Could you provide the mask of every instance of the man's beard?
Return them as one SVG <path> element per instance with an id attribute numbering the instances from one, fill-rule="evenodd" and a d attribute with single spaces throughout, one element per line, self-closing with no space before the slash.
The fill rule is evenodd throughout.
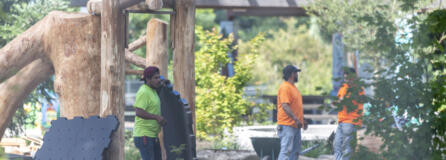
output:
<path id="1" fill-rule="evenodd" d="M 298 76 L 294 77 L 294 82 L 298 82 L 298 77 L 296 77 Z"/>

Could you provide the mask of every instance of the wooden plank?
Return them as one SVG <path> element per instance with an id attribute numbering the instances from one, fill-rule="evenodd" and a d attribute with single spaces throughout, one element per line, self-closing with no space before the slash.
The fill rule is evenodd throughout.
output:
<path id="1" fill-rule="evenodd" d="M 173 52 L 174 52 L 173 63 L 174 89 L 180 93 L 181 97 L 185 98 L 188 102 L 191 109 L 194 129 L 195 134 L 195 68 L 194 61 L 195 63 L 194 50 L 194 37 L 195 15 L 195 0 L 177 0 L 175 6 L 175 15 L 171 17 L 174 25 L 174 29 Z"/>
<path id="2" fill-rule="evenodd" d="M 125 27 L 125 16 L 121 11 L 119 7 L 120 1 L 118 0 L 102 0 L 101 25 L 102 30 L 101 33 L 101 89 L 100 93 L 101 97 L 100 112 L 100 116 L 104 117 L 108 115 L 115 115 L 118 119 L 120 124 L 117 130 L 112 134 L 111 143 L 108 149 L 104 150 L 104 159 L 111 160 L 120 160 L 124 159 L 124 146 L 125 142 L 124 135 L 124 105 L 125 107 L 124 99 L 125 63 L 124 51 Z"/>

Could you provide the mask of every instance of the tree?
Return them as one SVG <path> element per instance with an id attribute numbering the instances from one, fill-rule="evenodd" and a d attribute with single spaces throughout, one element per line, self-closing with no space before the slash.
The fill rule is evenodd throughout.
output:
<path id="1" fill-rule="evenodd" d="M 66 10 L 73 11 L 77 9 L 68 9 L 68 1 L 64 0 L 37 0 L 30 2 L 26 0 L 5 0 L 7 1 L 2 1 L 3 7 L 2 11 L 7 15 L 5 16 L 0 16 L 2 18 L 0 22 L 0 49 L 8 42 L 27 29 L 45 16 L 51 11 L 56 10 Z M 49 99 L 51 98 L 50 94 L 54 92 L 52 79 L 48 79 L 48 80 L 39 85 L 25 100 L 23 103 L 31 103 L 34 107 L 36 103 L 39 103 L 39 99 Z M 17 134 L 23 131 L 23 125 L 30 123 L 29 119 L 36 118 L 26 114 L 23 108 L 24 107 L 20 107 L 13 118 L 12 122 L 10 122 L 8 127 L 13 134 Z"/>
<path id="2" fill-rule="evenodd" d="M 343 34 L 346 47 L 359 50 L 362 54 L 361 59 L 374 63 L 374 78 L 372 84 L 375 94 L 371 97 L 358 97 L 353 98 L 363 103 L 371 103 L 367 111 L 371 113 L 363 118 L 367 129 L 366 133 L 382 137 L 384 142 L 381 155 L 387 159 L 438 159 L 445 158 L 444 149 L 445 134 L 444 125 L 444 114 L 440 107 L 444 105 L 444 69 L 433 71 L 440 66 L 444 66 L 444 42 L 440 35 L 446 31 L 441 26 L 445 20 L 440 18 L 440 14 L 434 12 L 426 18 L 426 13 L 417 12 L 426 7 L 424 1 L 394 1 L 390 3 L 386 1 L 364 1 L 360 0 L 348 1 L 321 1 L 317 0 L 309 9 L 319 21 L 327 33 L 339 32 Z M 405 122 L 394 122 L 394 115 L 404 121 Z M 401 127 L 395 127 L 395 123 L 401 124 Z M 340 104 L 338 108 L 342 106 L 347 104 Z"/>
<path id="3" fill-rule="evenodd" d="M 222 76 L 220 72 L 223 65 L 232 61 L 228 58 L 227 53 L 233 50 L 231 46 L 233 39 L 232 35 L 227 38 L 222 38 L 222 35 L 218 33 L 216 29 L 209 31 L 205 31 L 200 27 L 196 27 L 196 33 L 199 40 L 197 44 L 200 48 L 196 53 L 195 69 L 196 73 L 196 97 L 197 137 L 203 139 L 209 138 L 213 136 L 219 136 L 223 137 L 224 130 L 232 131 L 232 127 L 242 122 L 242 115 L 244 115 L 249 107 L 248 101 L 243 98 L 243 88 L 252 77 L 251 73 L 257 50 L 253 50 L 240 54 L 238 61 L 234 62 L 234 67 L 235 73 L 233 77 L 228 77 Z M 250 42 L 256 49 L 263 38 L 261 36 L 255 38 Z"/>
<path id="4" fill-rule="evenodd" d="M 282 77 L 282 69 L 289 64 L 297 65 L 302 71 L 299 76 L 299 82 L 296 84 L 300 92 L 305 95 L 315 95 L 321 92 L 315 89 L 322 86 L 322 90 L 327 91 L 331 90 L 331 65 L 330 46 L 327 44 L 319 37 L 317 25 L 310 23 L 312 21 L 307 21 L 309 24 L 299 22 L 300 20 L 293 18 L 282 19 L 286 26 L 285 29 L 271 29 L 265 33 L 268 38 L 260 45 L 259 51 L 260 53 L 254 67 L 253 78 L 250 84 L 257 85 L 264 85 L 268 86 L 267 94 L 277 94 L 277 88 L 283 80 Z M 250 48 L 246 48 L 244 43 L 240 43 L 240 51 L 243 52 L 249 51 Z"/>

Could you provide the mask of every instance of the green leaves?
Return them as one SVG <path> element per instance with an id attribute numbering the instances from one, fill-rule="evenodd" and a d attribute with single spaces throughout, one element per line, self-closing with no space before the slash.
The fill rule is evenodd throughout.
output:
<path id="1" fill-rule="evenodd" d="M 64 0 L 36 0 L 31 2 L 25 3 L 12 3 L 11 12 L 15 14 L 8 14 L 6 23 L 0 25 L 0 46 L 4 45 L 9 41 L 16 37 L 19 34 L 26 30 L 45 16 L 50 12 L 54 10 L 59 10 L 72 11 L 76 9 L 68 9 L 68 1 Z"/>
<path id="2" fill-rule="evenodd" d="M 318 19 L 319 24 L 328 32 L 339 32 L 343 34 L 346 48 L 357 50 L 361 53 L 361 60 L 374 64 L 374 77 L 371 84 L 374 88 L 374 94 L 365 98 L 351 96 L 353 100 L 364 102 L 368 104 L 368 115 L 364 116 L 363 121 L 367 128 L 367 133 L 381 137 L 384 142 L 381 155 L 387 159 L 444 159 L 446 155 L 444 148 L 446 141 L 445 112 L 442 108 L 446 104 L 445 75 L 446 45 L 445 38 L 446 11 L 442 10 L 433 11 L 427 15 L 416 11 L 425 8 L 426 1 L 403 0 L 397 1 L 368 1 L 360 0 L 348 1 L 342 0 L 328 1 L 318 0 L 309 8 Z M 344 100 L 340 103 L 347 103 L 352 100 Z M 400 123 L 401 129 L 396 127 L 396 123 Z M 396 122 L 395 119 L 401 119 Z"/>
<path id="3" fill-rule="evenodd" d="M 199 49 L 195 54 L 196 93 L 197 137 L 201 139 L 208 139 L 214 136 L 223 136 L 224 131 L 231 131 L 234 126 L 240 124 L 243 118 L 250 106 L 249 102 L 243 98 L 243 88 L 251 78 L 251 72 L 257 51 L 253 50 L 248 53 L 239 53 L 238 61 L 232 62 L 228 56 L 228 52 L 230 52 L 237 46 L 232 46 L 233 40 L 232 34 L 228 38 L 224 38 L 215 28 L 211 31 L 204 31 L 199 25 L 196 29 L 196 34 L 199 40 L 197 44 Z M 220 74 L 221 68 L 228 63 L 233 63 L 235 75 L 231 77 L 226 77 Z M 256 47 L 263 38 L 260 36 L 255 38 L 250 43 Z"/>
<path id="4" fill-rule="evenodd" d="M 268 87 L 266 93 L 267 94 L 277 94 L 277 90 L 282 81 L 282 70 L 286 65 L 291 64 L 297 65 L 303 71 L 299 73 L 299 81 L 296 85 L 300 92 L 305 95 L 316 95 L 323 91 L 329 91 L 331 88 L 331 65 L 332 58 L 330 45 L 325 43 L 319 35 L 318 27 L 313 23 L 306 21 L 310 24 L 303 23 L 301 19 L 289 18 L 287 19 L 282 19 L 282 23 L 286 24 L 286 29 L 278 29 L 274 28 L 269 30 L 265 34 L 267 38 L 255 47 L 248 46 L 243 43 L 239 43 L 239 51 L 243 52 L 254 51 L 260 52 L 255 61 L 254 64 L 252 79 L 249 83 L 252 85 L 263 85 Z M 321 90 L 315 90 L 318 86 L 322 87 Z"/>

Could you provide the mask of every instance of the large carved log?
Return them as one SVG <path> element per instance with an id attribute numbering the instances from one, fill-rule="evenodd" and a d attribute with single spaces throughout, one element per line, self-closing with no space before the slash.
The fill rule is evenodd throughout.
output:
<path id="1" fill-rule="evenodd" d="M 49 61 L 45 59 L 37 59 L 22 69 L 16 74 L 4 82 L 0 84 L 0 142 L 2 138 L 6 128 L 10 122 L 13 116 L 17 109 L 29 93 L 39 84 L 49 78 L 53 73 L 53 68 Z"/>
<path id="2" fill-rule="evenodd" d="M 86 117 L 99 114 L 99 109 L 100 101 L 99 97 L 100 85 L 100 61 L 101 63 L 100 54 L 100 17 L 92 16 L 88 14 L 78 13 L 68 13 L 55 11 L 49 14 L 51 27 L 49 32 L 44 37 L 45 52 L 51 60 L 55 69 L 55 76 L 54 87 L 57 94 L 59 95 L 61 116 L 71 118 L 75 116 L 81 116 Z"/>
<path id="3" fill-rule="evenodd" d="M 5 83 L 1 83 L 0 94 L 0 134 L 3 134 L 6 127 L 17 108 L 17 104 L 21 104 L 23 100 L 22 96 L 26 96 L 31 91 L 41 82 L 40 76 L 47 77 L 53 73 L 56 75 L 54 87 L 60 99 L 61 115 L 65 117 L 84 116 L 98 115 L 100 110 L 100 65 L 101 61 L 100 49 L 101 43 L 100 38 L 101 24 L 100 17 L 81 13 L 68 13 L 56 11 L 50 14 L 13 40 L 0 50 L 0 79 Z M 145 67 L 145 59 L 135 55 L 130 52 L 126 52 L 129 56 L 128 62 L 135 63 L 141 67 Z M 43 65 L 38 65 L 34 64 L 37 59 L 47 59 Z M 49 63 L 52 72 L 48 75 L 42 73 L 48 73 L 44 70 Z M 16 92 L 12 93 L 8 88 L 20 88 L 20 92 Z M 27 79 L 28 81 L 17 80 L 17 76 Z M 26 72 L 19 70 L 26 66 Z M 34 77 L 35 74 L 40 74 L 39 77 Z"/>

